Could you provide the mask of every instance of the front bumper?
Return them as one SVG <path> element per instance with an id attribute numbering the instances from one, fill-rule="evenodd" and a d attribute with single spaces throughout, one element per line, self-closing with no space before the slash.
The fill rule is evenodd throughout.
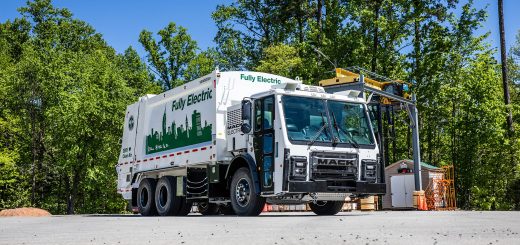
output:
<path id="1" fill-rule="evenodd" d="M 315 181 L 290 181 L 288 184 L 289 192 L 296 193 L 310 193 L 315 192 L 328 193 L 341 193 L 364 194 L 386 194 L 386 184 L 382 183 L 369 183 L 364 181 L 360 181 L 354 182 L 355 181 L 345 182 L 332 181 L 320 180 Z"/>

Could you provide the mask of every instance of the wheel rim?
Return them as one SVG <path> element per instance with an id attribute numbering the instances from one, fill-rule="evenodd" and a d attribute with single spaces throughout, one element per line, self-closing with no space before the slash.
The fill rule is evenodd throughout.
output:
<path id="1" fill-rule="evenodd" d="M 148 203 L 148 192 L 147 188 L 143 188 L 141 191 L 140 198 L 140 203 L 142 207 L 146 207 Z"/>
<path id="2" fill-rule="evenodd" d="M 237 202 L 239 206 L 243 207 L 247 206 L 250 200 L 251 191 L 249 183 L 245 178 L 241 178 L 237 183 L 235 190 L 235 195 Z"/>
<path id="3" fill-rule="evenodd" d="M 326 205 L 327 203 L 327 201 L 318 201 L 314 204 L 317 206 L 321 206 L 322 207 Z"/>
<path id="4" fill-rule="evenodd" d="M 159 191 L 159 204 L 161 207 L 165 207 L 167 203 L 168 199 L 168 192 L 166 187 L 164 186 L 162 186 Z"/>

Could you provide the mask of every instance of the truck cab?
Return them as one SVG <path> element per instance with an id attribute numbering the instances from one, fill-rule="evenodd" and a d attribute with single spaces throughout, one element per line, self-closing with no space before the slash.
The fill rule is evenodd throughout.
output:
<path id="1" fill-rule="evenodd" d="M 240 106 L 241 121 L 240 130 L 228 128 L 228 150 L 234 155 L 234 160 L 253 161 L 258 176 L 257 193 L 269 203 L 278 204 L 289 204 L 310 203 L 311 209 L 318 214 L 335 214 L 340 210 L 346 197 L 373 194 L 381 194 L 385 192 L 379 156 L 379 151 L 365 100 L 355 91 L 339 94 L 327 94 L 322 87 L 305 85 L 300 83 L 274 85 L 271 90 L 253 95 L 243 100 Z M 235 197 L 231 196 L 231 200 L 245 200 L 249 194 L 241 192 L 236 185 Z M 239 106 L 229 107 L 228 112 L 237 111 Z M 228 122 L 234 119 L 228 117 Z"/>

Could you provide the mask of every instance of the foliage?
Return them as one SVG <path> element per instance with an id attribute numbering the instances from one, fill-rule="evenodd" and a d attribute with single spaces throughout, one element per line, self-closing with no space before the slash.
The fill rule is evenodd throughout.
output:
<path id="1" fill-rule="evenodd" d="M 217 63 L 219 58 L 216 50 L 212 49 L 207 50 L 199 53 L 193 59 L 188 62 L 187 68 L 185 72 L 185 77 L 186 81 L 190 81 L 205 75 L 209 74 L 217 68 Z"/>
<path id="2" fill-rule="evenodd" d="M 74 18 L 70 10 L 53 7 L 50 0 L 33 0 L 19 10 L 23 17 L 0 23 L 0 160 L 0 209 L 30 205 L 48 209 L 53 213 L 105 213 L 124 212 L 126 204 L 116 192 L 116 176 L 114 168 L 119 152 L 119 140 L 126 106 L 145 94 L 161 92 L 209 73 L 218 66 L 221 70 L 255 70 L 290 77 L 298 76 L 311 85 L 334 74 L 329 72 L 335 67 L 364 67 L 383 75 L 412 82 L 420 115 L 421 158 L 436 166 L 451 164 L 455 165 L 458 206 L 465 209 L 519 209 L 520 167 L 518 163 L 520 144 L 517 132 L 512 138 L 506 137 L 505 108 L 502 98 L 499 67 L 485 36 L 475 36 L 475 30 L 486 20 L 487 10 L 474 8 L 473 1 L 441 0 L 329 0 L 266 1 L 238 0 L 231 4 L 217 6 L 212 15 L 218 30 L 214 40 L 217 47 L 200 50 L 185 28 L 172 22 L 155 34 L 144 29 L 138 39 L 146 51 L 148 63 L 143 62 L 132 46 L 119 55 L 88 23 Z M 392 108 L 385 108 L 385 129 L 383 133 L 387 153 L 384 157 L 387 164 L 405 158 L 411 158 L 411 132 L 407 125 L 409 119 L 404 110 L 391 114 Z M 520 32 L 508 58 L 512 102 L 513 122 L 520 121 Z"/>
<path id="3" fill-rule="evenodd" d="M 30 204 L 48 209 L 53 213 L 122 212 L 126 205 L 116 192 L 116 179 L 114 168 L 120 150 L 118 144 L 126 106 L 144 94 L 160 91 L 160 87 L 153 83 L 144 63 L 140 60 L 133 49 L 128 49 L 123 55 L 117 55 L 93 28 L 84 22 L 73 18 L 69 10 L 53 8 L 49 0 L 33 1 L 20 10 L 24 18 L 1 24 L 0 46 L 6 47 L 1 55 L 2 66 L 0 70 L 1 92 L 4 97 L 0 114 L 2 129 L 0 155 L 2 179 L 1 208 L 15 207 Z"/>
<path id="4" fill-rule="evenodd" d="M 241 64 L 232 66 L 250 68 L 292 77 L 299 76 L 315 84 L 321 79 L 334 76 L 327 72 L 334 67 L 361 66 L 389 77 L 411 81 L 417 96 L 420 121 L 421 158 L 435 165 L 454 164 L 456 171 L 456 185 L 459 207 L 470 209 L 508 209 L 512 207 L 507 194 L 513 187 L 512 180 L 517 176 L 519 149 L 518 138 L 509 139 L 504 137 L 505 109 L 502 99 L 499 68 L 494 57 L 494 51 L 485 40 L 488 34 L 477 36 L 473 33 L 486 20 L 487 12 L 483 9 L 476 9 L 471 0 L 460 3 L 456 0 L 379 0 L 373 1 L 345 0 L 270 1 L 268 6 L 262 1 L 241 0 L 226 6 L 218 6 L 212 16 L 217 24 L 218 32 L 215 40 L 222 50 L 226 50 L 225 41 L 233 40 L 240 45 L 236 53 L 219 52 L 221 59 L 227 60 L 240 55 Z M 411 132 L 407 125 L 408 117 L 404 111 L 395 114 L 385 113 L 385 118 L 391 117 L 390 124 L 386 119 L 384 124 L 389 128 L 395 128 L 395 135 L 391 129 L 383 132 L 387 152 L 385 159 L 388 164 L 404 158 L 411 158 Z M 519 118 L 519 86 L 514 87 L 513 106 L 514 122 Z M 518 71 L 519 49 L 517 44 L 511 51 L 518 54 L 510 59 L 511 70 Z M 516 73 L 511 76 L 517 80 L 520 76 Z"/>
<path id="5" fill-rule="evenodd" d="M 171 22 L 163 29 L 158 32 L 160 38 L 159 42 L 154 40 L 151 32 L 144 30 L 140 34 L 139 41 L 148 53 L 148 59 L 156 74 L 166 90 L 168 90 L 183 83 L 185 71 L 189 62 L 194 58 L 197 47 L 196 43 L 187 32 L 185 28 L 181 26 L 177 26 L 175 23 Z"/>
<path id="6" fill-rule="evenodd" d="M 301 67 L 302 61 L 300 57 L 298 57 L 296 48 L 288 45 L 280 44 L 282 45 L 270 46 L 264 50 L 264 58 L 260 60 L 259 65 L 254 69 L 258 71 L 275 74 L 282 76 L 291 77 L 295 70 Z"/>

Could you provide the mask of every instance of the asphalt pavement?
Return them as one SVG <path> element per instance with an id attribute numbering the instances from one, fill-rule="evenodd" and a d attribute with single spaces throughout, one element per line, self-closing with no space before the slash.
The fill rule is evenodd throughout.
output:
<path id="1" fill-rule="evenodd" d="M 257 217 L 217 216 L 202 216 L 194 213 L 186 217 L 142 217 L 138 215 L 86 215 L 41 217 L 37 218 L 21 217 L 0 218 L 0 244 L 175 244 L 248 244 L 414 244 L 520 244 L 520 212 L 488 212 L 466 211 L 425 212 L 417 211 L 395 211 L 363 212 L 356 211 L 343 213 L 333 216 L 317 216 L 309 212 L 275 213 L 264 213 Z"/>

